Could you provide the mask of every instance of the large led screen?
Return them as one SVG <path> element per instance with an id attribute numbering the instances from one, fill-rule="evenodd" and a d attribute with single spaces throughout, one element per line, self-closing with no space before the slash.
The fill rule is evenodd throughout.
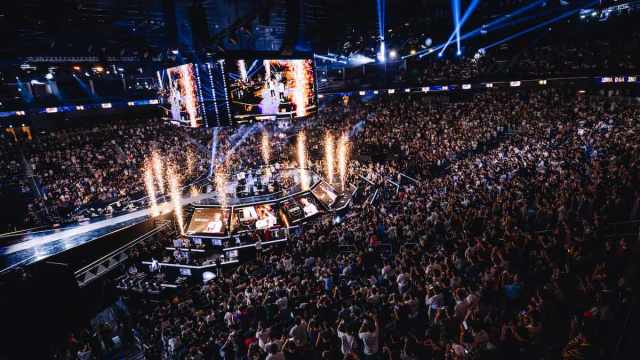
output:
<path id="1" fill-rule="evenodd" d="M 323 204 L 327 207 L 331 207 L 335 202 L 337 198 L 337 195 L 331 186 L 324 182 L 320 182 L 317 186 L 313 188 L 311 192 L 312 192 L 315 197 Z"/>
<path id="2" fill-rule="evenodd" d="M 250 206 L 235 208 L 232 218 L 232 226 L 235 231 L 248 231 L 268 229 L 279 225 L 279 222 L 276 211 L 273 204 L 261 204 L 263 205 Z"/>
<path id="3" fill-rule="evenodd" d="M 227 224 L 229 216 L 229 211 L 218 208 L 196 208 L 192 216 L 191 221 L 188 227 L 187 232 L 188 235 L 197 234 L 224 235 L 227 230 Z"/>
<path id="4" fill-rule="evenodd" d="M 226 61 L 226 73 L 234 119 L 239 122 L 247 121 L 274 116 L 304 117 L 313 113 L 317 110 L 313 61 L 309 59 L 241 59 Z"/>
<path id="5" fill-rule="evenodd" d="M 185 64 L 179 66 L 168 68 L 158 72 L 159 83 L 161 84 L 160 95 L 167 107 L 167 111 L 171 120 L 193 127 L 197 127 L 201 124 L 203 116 L 198 94 L 200 90 L 198 85 L 197 72 L 196 67 L 192 64 Z"/>

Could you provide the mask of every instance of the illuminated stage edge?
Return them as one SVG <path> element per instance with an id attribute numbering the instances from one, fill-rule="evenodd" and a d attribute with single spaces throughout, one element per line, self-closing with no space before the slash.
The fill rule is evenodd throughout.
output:
<path id="1" fill-rule="evenodd" d="M 232 198 L 221 201 L 218 196 L 190 204 L 192 213 L 185 230 L 185 236 L 196 239 L 208 239 L 221 240 L 256 231 L 270 230 L 274 231 L 293 228 L 297 227 L 323 214 L 345 211 L 349 205 L 353 194 L 349 191 L 341 192 L 318 175 L 310 173 L 311 183 L 306 190 L 301 189 L 299 182 L 290 188 L 274 194 Z M 237 180 L 230 185 L 231 189 L 237 187 Z M 284 171 L 299 171 L 292 168 Z"/>

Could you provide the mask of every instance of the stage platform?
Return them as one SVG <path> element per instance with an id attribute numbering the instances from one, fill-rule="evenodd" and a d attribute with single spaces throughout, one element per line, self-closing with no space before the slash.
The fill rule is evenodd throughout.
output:
<path id="1" fill-rule="evenodd" d="M 262 195 L 238 197 L 236 193 L 239 184 L 243 183 L 247 187 L 255 187 L 257 182 L 249 172 L 232 176 L 226 189 L 227 194 L 222 198 L 213 190 L 214 184 L 202 187 L 210 191 L 194 196 L 185 196 L 182 200 L 182 206 L 191 205 L 196 209 L 219 211 L 227 214 L 222 232 L 213 234 L 206 231 L 212 220 L 207 218 L 199 231 L 198 226 L 192 227 L 193 217 L 187 227 L 187 236 L 231 237 L 231 229 L 237 229 L 232 233 L 262 230 L 274 226 L 285 227 L 294 226 L 324 211 L 332 211 L 347 208 L 351 195 L 340 196 L 332 186 L 323 181 L 322 177 L 316 174 L 309 173 L 310 185 L 303 190 L 299 181 L 299 169 L 275 169 L 275 173 L 281 171 L 281 175 L 290 176 L 295 180 L 291 185 L 279 191 Z M 80 246 L 151 219 L 151 211 L 148 207 L 112 217 L 99 219 L 53 229 L 27 232 L 0 237 L 0 258 L 0 274 L 19 266 L 25 266 L 48 258 L 74 248 Z M 166 202 L 159 205 L 163 214 L 172 211 L 172 203 Z M 263 215 L 268 216 L 269 220 L 259 218 Z M 291 214 L 298 214 L 296 218 Z"/>
<path id="2" fill-rule="evenodd" d="M 24 233 L 16 238 L 11 238 L 11 245 L 0 246 L 0 274 L 17 266 L 25 266 L 103 237 L 109 234 L 140 223 L 150 218 L 151 209 L 141 209 L 136 211 L 114 217 L 91 222 L 70 225 L 62 228 L 45 230 Z M 186 197 L 182 199 L 184 205 L 216 196 L 214 192 L 208 194 L 201 194 L 195 197 Z M 167 202 L 159 205 L 166 212 L 171 211 L 171 204 Z M 0 238 L 0 244 L 4 239 Z"/>

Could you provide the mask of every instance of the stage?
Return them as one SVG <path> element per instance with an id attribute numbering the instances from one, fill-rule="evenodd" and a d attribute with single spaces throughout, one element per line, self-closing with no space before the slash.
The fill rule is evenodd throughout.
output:
<path id="1" fill-rule="evenodd" d="M 218 237 L 229 237 L 234 234 L 276 227 L 284 228 L 298 225 L 319 214 L 346 208 L 351 198 L 350 194 L 341 195 L 318 174 L 308 173 L 310 185 L 304 188 L 300 183 L 300 169 L 275 169 L 269 177 L 290 176 L 295 180 L 290 186 L 275 192 L 252 196 L 238 197 L 236 192 L 241 182 L 246 187 L 255 188 L 258 181 L 254 176 L 255 171 L 229 176 L 233 179 L 227 183 L 224 198 L 212 190 L 215 185 L 204 186 L 210 191 L 193 196 L 182 196 L 182 206 L 192 205 L 196 211 L 207 209 L 225 214 L 224 223 L 219 227 L 207 228 L 213 220 L 207 217 L 203 222 L 204 228 L 200 228 L 191 222 L 185 226 L 187 236 Z M 0 274 L 19 266 L 26 266 L 137 225 L 152 218 L 150 208 L 144 208 L 113 217 L 80 223 L 61 228 L 27 232 L 17 236 L 0 238 L 6 245 L 0 247 Z M 167 214 L 174 209 L 170 201 L 158 204 L 162 214 Z M 218 232 L 207 232 L 214 229 Z"/>
<path id="2" fill-rule="evenodd" d="M 16 243 L 0 247 L 0 274 L 17 266 L 25 266 L 87 243 L 128 227 L 138 224 L 150 218 L 151 210 L 147 208 L 114 217 L 91 222 L 71 225 L 63 228 L 29 232 L 21 236 Z M 193 197 L 185 197 L 181 200 L 184 205 L 216 196 L 214 192 Z M 159 205 L 166 212 L 171 211 L 170 201 Z"/>

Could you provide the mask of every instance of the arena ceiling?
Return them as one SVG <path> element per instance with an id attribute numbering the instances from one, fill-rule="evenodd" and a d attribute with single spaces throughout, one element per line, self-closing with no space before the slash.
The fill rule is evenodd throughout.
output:
<path id="1" fill-rule="evenodd" d="M 351 0 L 347 2 L 334 0 L 22 0 L 18 1 L 3 1 L 0 7 L 0 28 L 4 38 L 0 45 L 0 52 L 6 56 L 37 55 L 69 55 L 84 56 L 105 53 L 112 55 L 130 55 L 148 51 L 154 52 L 173 48 L 181 45 L 194 29 L 209 48 L 272 50 L 281 48 L 289 33 L 297 29 L 307 43 L 323 47 L 331 47 L 334 40 L 353 27 L 364 29 L 375 28 L 375 0 Z M 427 4 L 441 3 L 447 7 L 448 1 L 402 1 L 395 2 L 402 5 L 393 9 L 399 9 L 408 4 L 423 7 Z"/>
<path id="2" fill-rule="evenodd" d="M 22 56 L 86 56 L 107 55 L 111 56 L 154 55 L 177 48 L 196 48 L 208 51 L 231 50 L 262 50 L 279 51 L 287 47 L 324 51 L 357 50 L 358 46 L 366 47 L 367 37 L 375 36 L 377 27 L 376 0 L 95 0 L 20 0 L 16 1 L 3 1 L 0 5 L 0 30 L 4 37 L 0 45 L 0 54 L 5 59 Z M 386 0 L 386 27 L 395 29 L 412 25 L 417 36 L 435 36 L 450 32 L 451 24 L 450 0 Z M 522 5 L 530 0 L 501 0 L 481 3 L 473 18 L 485 19 L 498 12 Z"/>

